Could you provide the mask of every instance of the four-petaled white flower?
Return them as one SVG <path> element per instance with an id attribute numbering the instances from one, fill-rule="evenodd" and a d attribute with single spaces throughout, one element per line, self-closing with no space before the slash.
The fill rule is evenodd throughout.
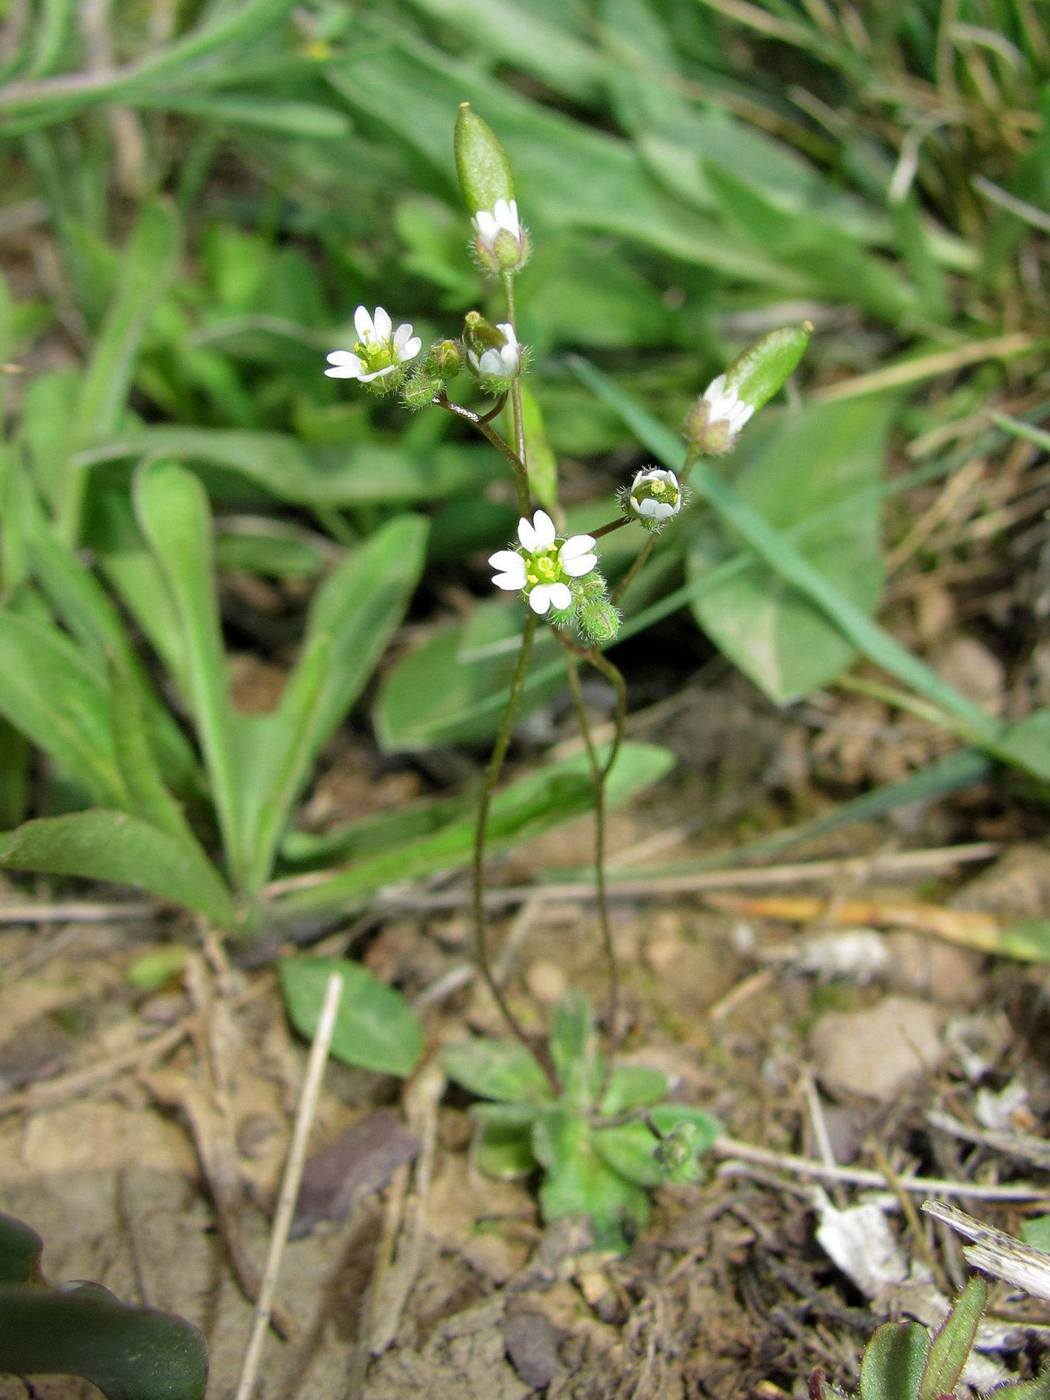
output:
<path id="1" fill-rule="evenodd" d="M 570 606 L 572 599 L 569 581 L 583 576 L 596 567 L 597 558 L 594 552 L 595 538 L 589 535 L 575 535 L 558 544 L 554 523 L 546 512 L 537 510 L 531 523 L 527 517 L 520 518 L 517 531 L 521 549 L 499 551 L 490 557 L 489 563 L 497 571 L 493 583 L 502 590 L 524 592 L 531 610 L 542 617 L 551 608 L 562 610 Z"/>
<path id="2" fill-rule="evenodd" d="M 726 386 L 726 374 L 721 374 L 714 379 L 704 392 L 701 400 L 708 405 L 708 426 L 712 428 L 721 423 L 727 424 L 730 438 L 735 437 L 753 415 L 754 407 L 741 400 L 735 389 Z"/>
<path id="3" fill-rule="evenodd" d="M 358 338 L 353 351 L 335 350 L 327 355 L 329 367 L 324 371 L 328 377 L 352 379 L 367 383 L 393 375 L 420 353 L 422 342 L 419 336 L 413 336 L 411 323 L 402 323 L 394 331 L 390 315 L 383 307 L 377 307 L 372 315 L 362 304 L 355 310 L 354 323 Z"/>
<path id="4" fill-rule="evenodd" d="M 628 502 L 631 511 L 647 520 L 663 522 L 678 514 L 682 505 L 682 492 L 676 475 L 667 469 L 649 468 L 637 472 L 629 489 Z"/>
<path id="5" fill-rule="evenodd" d="M 479 355 L 476 350 L 468 346 L 467 354 L 470 364 L 479 375 L 499 379 L 511 379 L 517 377 L 521 370 L 522 348 L 517 339 L 514 327 L 511 323 L 497 323 L 496 329 L 502 334 L 503 342 L 501 346 L 487 348 Z"/>

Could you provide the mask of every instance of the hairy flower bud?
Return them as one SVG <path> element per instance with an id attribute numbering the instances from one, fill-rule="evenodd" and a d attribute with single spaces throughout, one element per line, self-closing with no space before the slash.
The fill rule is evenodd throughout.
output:
<path id="1" fill-rule="evenodd" d="M 681 511 L 683 500 L 683 493 L 675 473 L 665 469 L 652 467 L 637 471 L 630 487 L 621 491 L 621 500 L 626 515 L 632 520 L 636 520 L 645 528 L 652 531 L 658 530 Z"/>
<path id="2" fill-rule="evenodd" d="M 475 310 L 466 315 L 463 336 L 468 366 L 479 379 L 484 392 L 495 395 L 506 393 L 515 379 L 519 377 L 524 368 L 525 350 L 517 340 L 513 325 L 509 323 L 491 324 Z"/>
<path id="3" fill-rule="evenodd" d="M 582 640 L 590 646 L 603 646 L 615 638 L 621 626 L 622 615 L 609 598 L 606 581 L 598 571 L 594 570 L 581 581 L 576 602 L 576 624 Z"/>

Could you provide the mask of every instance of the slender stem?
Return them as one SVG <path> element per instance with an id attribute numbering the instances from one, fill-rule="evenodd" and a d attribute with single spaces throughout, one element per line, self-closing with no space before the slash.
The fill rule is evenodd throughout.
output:
<path id="1" fill-rule="evenodd" d="M 614 605 L 618 604 L 635 578 L 645 566 L 652 554 L 655 547 L 656 536 L 651 532 L 626 573 L 620 580 L 611 595 L 611 600 Z"/>
<path id="2" fill-rule="evenodd" d="M 524 466 L 527 487 L 528 477 L 524 420 L 521 391 L 520 378 L 515 378 L 512 383 L 510 393 L 512 420 L 512 433 L 518 457 Z M 507 320 L 516 332 L 516 311 L 513 273 L 507 270 L 502 276 L 507 308 Z"/>
<path id="3" fill-rule="evenodd" d="M 626 688 L 622 673 L 595 649 L 582 652 L 558 630 L 554 629 L 565 650 L 568 679 L 581 733 L 591 766 L 595 797 L 595 882 L 596 906 L 609 987 L 606 1021 L 609 1046 L 608 1058 L 610 1065 L 620 1042 L 620 981 L 619 964 L 611 928 L 606 873 L 606 848 L 607 779 L 617 759 L 622 742 L 626 716 Z M 613 685 L 616 695 L 616 711 L 613 740 L 604 763 L 600 762 L 593 740 L 579 677 L 578 659 L 581 655 Z"/>
<path id="4" fill-rule="evenodd" d="M 537 1057 L 555 1092 L 559 1089 L 555 1071 L 546 1050 L 533 1045 L 495 979 L 488 950 L 487 925 L 484 895 L 484 863 L 488 820 L 495 789 L 500 777 L 518 709 L 538 623 L 538 616 L 530 610 L 524 626 L 515 669 L 510 686 L 508 700 L 485 774 L 477 809 L 473 853 L 473 902 L 475 959 L 480 973 L 508 1027 L 519 1041 Z"/>
<path id="5" fill-rule="evenodd" d="M 624 516 L 622 516 L 602 526 L 587 532 L 595 539 L 601 538 L 617 531 L 625 527 L 633 522 Z"/>
<path id="6" fill-rule="evenodd" d="M 528 513 L 530 500 L 527 470 L 524 460 L 491 426 L 492 412 L 480 415 L 468 408 L 451 402 L 443 391 L 433 398 L 433 404 L 473 425 L 507 461 L 515 472 L 519 510 L 523 515 Z M 504 400 L 501 400 L 496 412 L 502 408 Z"/>

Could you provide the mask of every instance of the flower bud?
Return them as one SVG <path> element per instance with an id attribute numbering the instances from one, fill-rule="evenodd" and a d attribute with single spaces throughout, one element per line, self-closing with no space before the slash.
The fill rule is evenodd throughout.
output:
<path id="1" fill-rule="evenodd" d="M 619 631 L 623 616 L 609 598 L 606 581 L 598 571 L 593 571 L 578 581 L 576 604 L 576 624 L 582 640 L 590 646 L 602 646 L 613 640 Z"/>
<path id="2" fill-rule="evenodd" d="M 682 1122 L 676 1125 L 657 1142 L 653 1154 L 655 1163 L 666 1180 L 674 1184 L 685 1185 L 697 1180 L 699 1173 L 697 1158 L 701 1138 L 695 1125 Z"/>
<path id="3" fill-rule="evenodd" d="M 428 366 L 444 383 L 456 376 L 462 368 L 463 356 L 462 347 L 459 341 L 447 339 L 435 343 L 431 348 L 428 355 Z"/>
<path id="4" fill-rule="evenodd" d="M 778 329 L 762 337 L 745 350 L 722 375 L 717 376 L 689 411 L 683 425 L 683 437 L 696 454 L 716 456 L 731 450 L 745 424 L 783 385 L 797 366 L 808 343 L 813 327 L 809 321 L 797 325 Z"/>
<path id="5" fill-rule="evenodd" d="M 488 124 L 471 109 L 469 103 L 460 104 L 454 135 L 454 152 L 460 186 L 468 210 L 474 215 L 483 210 L 493 211 L 500 202 L 509 204 L 514 198 L 513 181 L 508 158 L 502 145 Z"/>
<path id="6" fill-rule="evenodd" d="M 420 366 L 406 379 L 401 388 L 401 401 L 405 407 L 414 411 L 429 406 L 445 386 L 445 380 L 440 376 L 433 373 L 428 363 Z"/>
<path id="7" fill-rule="evenodd" d="M 495 395 L 506 393 L 513 382 L 524 371 L 525 349 L 518 343 L 513 325 L 509 323 L 491 324 L 476 311 L 470 311 L 465 318 L 464 341 L 468 366 L 479 379 L 483 392 Z"/>
<path id="8" fill-rule="evenodd" d="M 683 492 L 673 471 L 652 467 L 637 472 L 630 487 L 621 493 L 621 500 L 625 513 L 631 520 L 637 520 L 646 530 L 657 531 L 680 512 L 683 502 Z"/>

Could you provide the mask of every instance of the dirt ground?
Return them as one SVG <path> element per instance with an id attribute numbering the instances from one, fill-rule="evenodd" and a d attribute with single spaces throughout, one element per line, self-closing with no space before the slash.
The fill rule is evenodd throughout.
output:
<path id="1" fill-rule="evenodd" d="M 461 875 L 390 895 L 371 917 L 330 934 L 321 950 L 352 953 L 418 1003 L 429 1053 L 407 1085 L 330 1062 L 311 1140 L 311 1159 L 278 1290 L 280 1335 L 269 1334 L 258 1393 L 270 1400 L 568 1397 L 804 1397 L 814 1368 L 848 1386 L 869 1332 L 888 1316 L 935 1320 L 966 1273 L 957 1242 L 914 1210 L 931 1193 L 1015 1233 L 1025 1217 L 1050 1209 L 1049 1157 L 1041 1138 L 1050 1100 L 1044 965 L 989 957 L 967 946 L 967 914 L 1044 917 L 1050 900 L 1050 858 L 1042 813 L 989 786 L 797 849 L 777 865 L 614 902 L 614 933 L 627 980 L 625 1058 L 667 1071 L 677 1098 L 716 1113 L 725 1130 L 701 1183 L 658 1192 L 651 1226 L 624 1258 L 595 1255 L 578 1226 L 542 1227 L 531 1181 L 487 1181 L 472 1164 L 469 1100 L 445 1084 L 433 1052 L 468 1032 L 498 1029 L 493 1007 L 470 973 L 465 885 Z M 116 891 L 18 885 L 0 900 L 0 1201 L 43 1236 L 49 1278 L 98 1280 L 120 1296 L 184 1314 L 205 1330 L 211 1349 L 210 1400 L 234 1395 L 307 1052 L 285 1018 L 272 967 L 214 942 L 179 917 Z M 634 734 L 670 744 L 681 759 L 671 778 L 611 822 L 611 865 L 685 861 L 828 808 L 827 771 L 863 787 L 940 740 L 914 720 L 894 720 L 862 700 L 780 716 L 718 668 L 632 720 Z M 604 985 L 588 897 L 532 898 L 500 914 L 494 925 L 512 998 L 524 1023 L 538 1031 L 565 986 L 583 986 L 601 1005 Z M 380 764 L 358 740 L 337 752 L 312 801 L 327 821 L 404 798 L 423 780 Z M 1046 1342 L 1046 1306 L 999 1291 L 980 1382 L 1031 1371 Z M 492 863 L 494 885 L 517 885 L 589 858 L 589 823 L 579 821 Z M 161 990 L 138 991 L 129 975 L 146 952 L 190 946 L 188 963 Z M 872 1219 L 870 1206 L 897 1253 L 891 1268 L 865 1268 Z M 90 1385 L 62 1379 L 33 1381 L 40 1400 L 95 1394 Z M 841 1253 L 847 1222 L 860 1229 L 859 1263 Z M 807 898 L 771 919 L 756 900 Z M 30 1393 L 14 1379 L 0 1382 L 2 1400 Z"/>

